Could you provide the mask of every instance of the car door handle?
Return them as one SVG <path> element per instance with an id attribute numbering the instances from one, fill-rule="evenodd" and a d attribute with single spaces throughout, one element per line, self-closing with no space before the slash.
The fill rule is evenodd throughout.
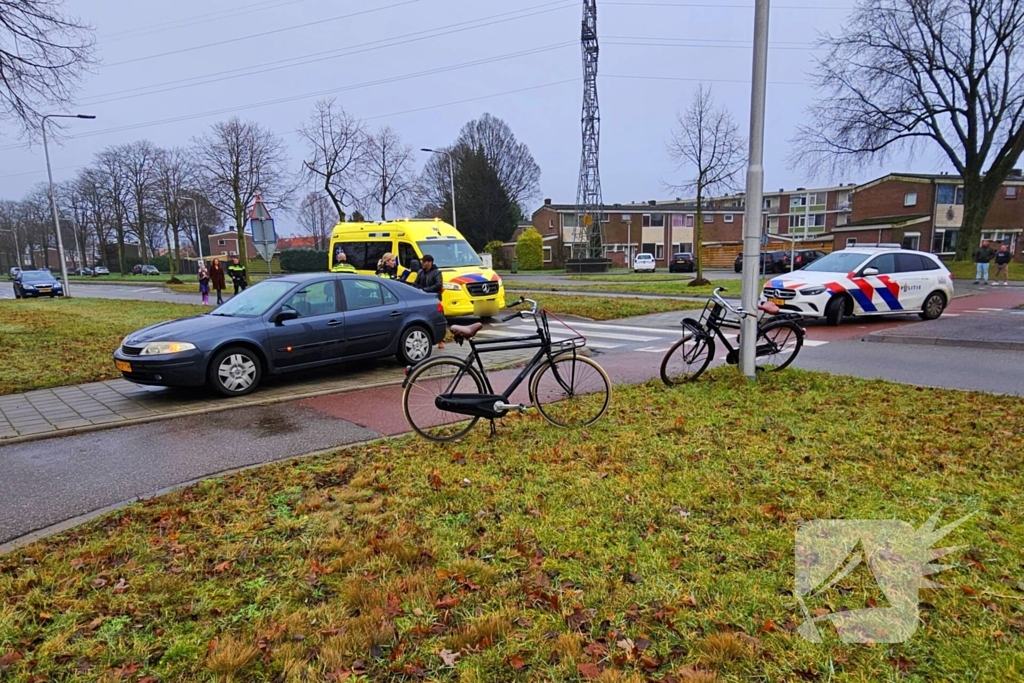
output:
<path id="1" fill-rule="evenodd" d="M 393 317 L 392 318 L 401 316 L 403 312 L 399 311 L 394 311 L 389 314 L 389 317 Z"/>
<path id="2" fill-rule="evenodd" d="M 330 327 L 338 326 L 343 324 L 343 320 L 331 320 L 327 322 L 327 326 Z"/>

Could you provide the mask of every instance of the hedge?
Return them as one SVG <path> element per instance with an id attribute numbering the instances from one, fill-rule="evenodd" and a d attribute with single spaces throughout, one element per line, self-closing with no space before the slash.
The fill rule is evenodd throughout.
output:
<path id="1" fill-rule="evenodd" d="M 543 239 L 537 230 L 531 226 L 526 229 L 518 239 L 515 248 L 519 269 L 524 271 L 539 270 L 543 268 Z"/>
<path id="2" fill-rule="evenodd" d="M 304 272 L 320 272 L 328 270 L 328 252 L 308 249 L 291 249 L 280 252 L 280 258 L 281 266 L 285 271 L 297 273 Z"/>

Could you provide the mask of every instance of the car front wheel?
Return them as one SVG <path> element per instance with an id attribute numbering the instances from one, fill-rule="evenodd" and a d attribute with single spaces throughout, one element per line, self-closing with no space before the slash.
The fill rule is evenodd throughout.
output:
<path id="1" fill-rule="evenodd" d="M 253 351 L 242 347 L 230 347 L 223 350 L 216 355 L 209 367 L 208 381 L 220 393 L 225 396 L 232 397 L 245 395 L 253 391 L 258 385 L 261 378 L 262 369 L 260 360 Z"/>
<path id="2" fill-rule="evenodd" d="M 827 324 L 831 326 L 837 326 L 841 323 L 845 310 L 845 301 L 842 295 L 838 295 L 830 299 L 825 309 L 825 315 Z"/>
<path id="3" fill-rule="evenodd" d="M 400 340 L 397 356 L 400 362 L 406 365 L 414 365 L 430 356 L 432 344 L 429 334 L 423 327 L 413 326 L 404 331 Z"/>
<path id="4" fill-rule="evenodd" d="M 933 292 L 927 298 L 924 303 L 922 310 L 919 315 L 922 319 L 929 320 L 933 320 L 939 318 L 943 312 L 946 305 L 945 297 L 940 292 Z"/>

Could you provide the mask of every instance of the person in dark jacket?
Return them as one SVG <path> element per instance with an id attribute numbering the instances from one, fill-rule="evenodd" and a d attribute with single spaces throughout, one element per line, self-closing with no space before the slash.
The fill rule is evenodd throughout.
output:
<path id="1" fill-rule="evenodd" d="M 990 240 L 984 239 L 980 248 L 974 254 L 974 261 L 976 265 L 976 279 L 973 284 L 978 284 L 982 280 L 984 285 L 989 285 L 989 271 L 990 263 L 997 254 L 990 245 Z"/>
<path id="2" fill-rule="evenodd" d="M 198 274 L 199 287 L 203 306 L 209 306 L 210 278 L 209 273 L 205 267 L 206 266 L 201 266 Z"/>
<path id="3" fill-rule="evenodd" d="M 241 265 L 237 256 L 232 257 L 232 263 L 227 270 L 228 274 L 232 280 L 234 288 L 234 294 L 237 295 L 240 291 L 244 291 L 247 286 L 247 276 L 245 267 Z"/>
<path id="4" fill-rule="evenodd" d="M 225 282 L 225 273 L 223 268 L 219 259 L 214 259 L 209 272 L 212 288 L 216 291 L 217 297 L 217 305 L 224 304 L 222 293 L 226 287 Z"/>
<path id="5" fill-rule="evenodd" d="M 994 281 L 998 286 L 998 281 L 1002 275 L 1004 287 L 1008 285 L 1008 265 L 1011 260 L 1011 254 L 1005 243 L 1000 245 L 999 250 L 995 256 L 996 271 L 995 272 Z"/>
<path id="6" fill-rule="evenodd" d="M 441 273 L 436 267 L 434 263 L 434 258 L 429 254 L 424 254 L 421 260 L 422 265 L 421 269 L 417 275 L 414 285 L 423 291 L 429 293 L 435 293 L 440 300 L 442 298 L 443 280 Z"/>

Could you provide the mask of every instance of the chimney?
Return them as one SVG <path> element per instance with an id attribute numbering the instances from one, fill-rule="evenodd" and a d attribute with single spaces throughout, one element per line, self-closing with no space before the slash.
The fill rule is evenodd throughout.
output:
<path id="1" fill-rule="evenodd" d="M 780 193 L 784 193 L 785 192 L 784 188 L 780 188 L 779 191 Z"/>
<path id="2" fill-rule="evenodd" d="M 1018 179 L 1022 179 L 1022 169 L 1016 168 L 1011 170 L 1009 174 L 1009 178 Z"/>
<path id="3" fill-rule="evenodd" d="M 656 200 L 649 200 L 648 203 L 651 206 L 656 206 L 657 204 Z"/>
<path id="4" fill-rule="evenodd" d="M 806 188 L 798 187 L 796 191 L 800 192 L 802 191 L 806 191 Z"/>
<path id="5" fill-rule="evenodd" d="M 544 204 L 545 206 L 549 206 L 552 204 L 552 200 L 549 198 L 545 198 L 544 200 Z"/>

